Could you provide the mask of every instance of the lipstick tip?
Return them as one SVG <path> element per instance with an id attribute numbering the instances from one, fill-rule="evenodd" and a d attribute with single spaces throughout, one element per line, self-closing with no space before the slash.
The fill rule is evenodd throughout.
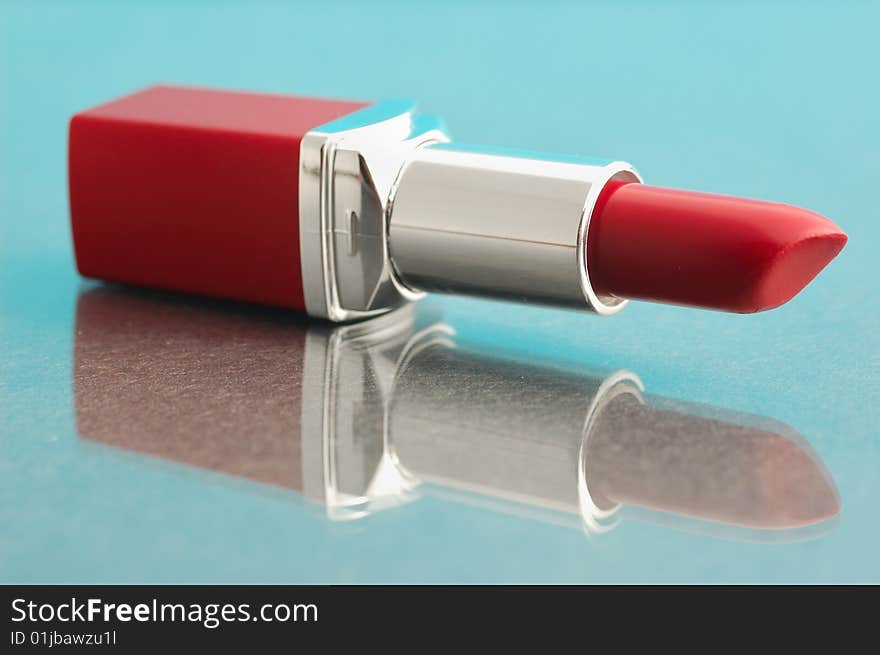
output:
<path id="1" fill-rule="evenodd" d="M 788 435 L 780 433 L 768 433 L 768 438 L 763 440 L 760 448 L 755 453 L 761 493 L 766 500 L 761 518 L 766 526 L 781 529 L 802 527 L 819 523 L 835 517 L 841 510 L 840 496 L 832 478 L 818 456 L 801 436 L 789 431 Z"/>
<path id="2" fill-rule="evenodd" d="M 740 313 L 754 313 L 779 307 L 789 301 L 811 282 L 839 253 L 847 243 L 847 235 L 830 221 L 814 214 L 818 218 L 828 225 L 823 229 L 792 241 L 767 260 L 751 285 L 744 290 Z"/>

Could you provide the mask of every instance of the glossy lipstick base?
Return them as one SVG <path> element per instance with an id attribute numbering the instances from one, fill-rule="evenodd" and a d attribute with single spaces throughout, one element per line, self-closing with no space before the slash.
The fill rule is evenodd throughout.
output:
<path id="1" fill-rule="evenodd" d="M 299 256 L 298 201 L 299 151 L 302 138 L 311 128 L 364 107 L 359 103 L 169 87 L 154 87 L 73 116 L 70 126 L 69 151 L 69 185 L 73 235 L 77 264 L 81 275 L 117 282 L 305 310 Z"/>

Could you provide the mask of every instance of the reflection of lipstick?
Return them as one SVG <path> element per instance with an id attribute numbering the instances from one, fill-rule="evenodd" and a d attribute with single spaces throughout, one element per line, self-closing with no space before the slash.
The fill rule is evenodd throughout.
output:
<path id="1" fill-rule="evenodd" d="M 644 508 L 658 514 L 772 532 L 819 523 L 837 513 L 840 501 L 825 467 L 804 441 L 776 422 L 712 409 L 642 397 L 640 381 L 630 373 L 576 373 L 473 353 L 457 343 L 451 327 L 406 310 L 347 326 L 295 322 L 275 311 L 254 312 L 209 302 L 199 303 L 99 288 L 80 295 L 77 308 L 74 373 L 77 426 L 84 439 L 290 489 L 322 503 L 332 519 L 353 519 L 415 499 L 419 493 L 440 493 L 461 500 L 583 525 L 593 532 L 609 528 L 629 508 Z"/>
<path id="2" fill-rule="evenodd" d="M 443 487 L 583 515 L 588 526 L 598 527 L 623 504 L 686 517 L 755 529 L 799 528 L 826 520 L 839 512 L 839 499 L 832 479 L 808 444 L 788 427 L 769 419 L 690 404 L 643 397 L 636 377 L 624 375 L 605 377 L 560 372 L 534 365 L 485 357 L 454 348 L 443 338 L 426 345 L 400 368 L 390 411 L 389 444 L 407 474 Z"/>
<path id="3" fill-rule="evenodd" d="M 471 294 L 589 309 L 611 315 L 632 298 L 753 313 L 783 304 L 801 290 L 842 248 L 847 238 L 833 223 L 814 213 L 790 206 L 645 186 L 631 166 L 622 162 L 451 144 L 439 120 L 418 114 L 409 102 L 360 103 L 164 87 L 154 87 L 76 115 L 70 125 L 69 173 L 72 225 L 78 268 L 84 276 L 294 308 L 335 321 L 374 315 L 431 291 Z"/>

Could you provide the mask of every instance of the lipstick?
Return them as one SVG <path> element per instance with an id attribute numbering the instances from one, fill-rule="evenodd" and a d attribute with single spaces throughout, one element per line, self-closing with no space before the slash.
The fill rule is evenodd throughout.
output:
<path id="1" fill-rule="evenodd" d="M 73 379 L 77 428 L 84 445 L 110 447 L 250 482 L 258 489 L 269 487 L 303 495 L 333 521 L 356 520 L 431 496 L 601 534 L 628 520 L 648 521 L 725 538 L 768 541 L 811 539 L 829 528 L 841 504 L 830 473 L 807 441 L 791 428 L 771 419 L 647 395 L 636 373 L 624 370 L 563 370 L 520 354 L 502 356 L 471 345 L 444 318 L 407 307 L 371 320 L 342 325 L 294 320 L 290 313 L 100 287 L 80 294 L 77 303 Z"/>
<path id="2" fill-rule="evenodd" d="M 647 186 L 628 162 L 454 144 L 439 118 L 418 113 L 412 101 L 354 102 L 174 87 L 153 87 L 75 115 L 69 126 L 69 183 L 72 230 L 78 269 L 85 277 L 296 309 L 335 321 L 365 318 L 389 311 L 430 292 L 455 293 L 586 309 L 605 316 L 619 311 L 630 298 L 746 313 L 778 307 L 799 292 L 843 247 L 847 236 L 832 222 L 813 212 L 785 205 Z"/>

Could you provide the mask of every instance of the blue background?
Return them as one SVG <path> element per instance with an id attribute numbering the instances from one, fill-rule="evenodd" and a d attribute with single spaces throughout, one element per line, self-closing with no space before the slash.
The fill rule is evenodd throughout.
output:
<path id="1" fill-rule="evenodd" d="M 878 502 L 880 496 L 878 268 L 877 180 L 880 168 L 878 5 L 867 3 L 533 3 L 285 3 L 0 3 L 0 580 L 7 582 L 242 581 L 265 582 L 420 581 L 836 581 L 880 581 Z M 653 393 L 772 416 L 804 434 L 830 469 L 844 504 L 838 527 L 819 540 L 783 545 L 744 544 L 631 521 L 592 541 L 577 531 L 429 497 L 350 525 L 329 523 L 303 501 L 230 483 L 221 476 L 150 465 L 141 458 L 84 453 L 75 433 L 71 384 L 73 317 L 80 280 L 74 270 L 68 224 L 65 157 L 67 120 L 74 112 L 157 81 L 360 99 L 407 96 L 446 119 L 456 140 L 626 159 L 651 183 L 786 201 L 827 214 L 847 231 L 851 240 L 838 259 L 790 304 L 764 315 L 738 316 L 636 303 L 614 319 L 467 300 L 432 300 L 466 338 L 505 350 L 582 365 L 634 369 Z"/>

